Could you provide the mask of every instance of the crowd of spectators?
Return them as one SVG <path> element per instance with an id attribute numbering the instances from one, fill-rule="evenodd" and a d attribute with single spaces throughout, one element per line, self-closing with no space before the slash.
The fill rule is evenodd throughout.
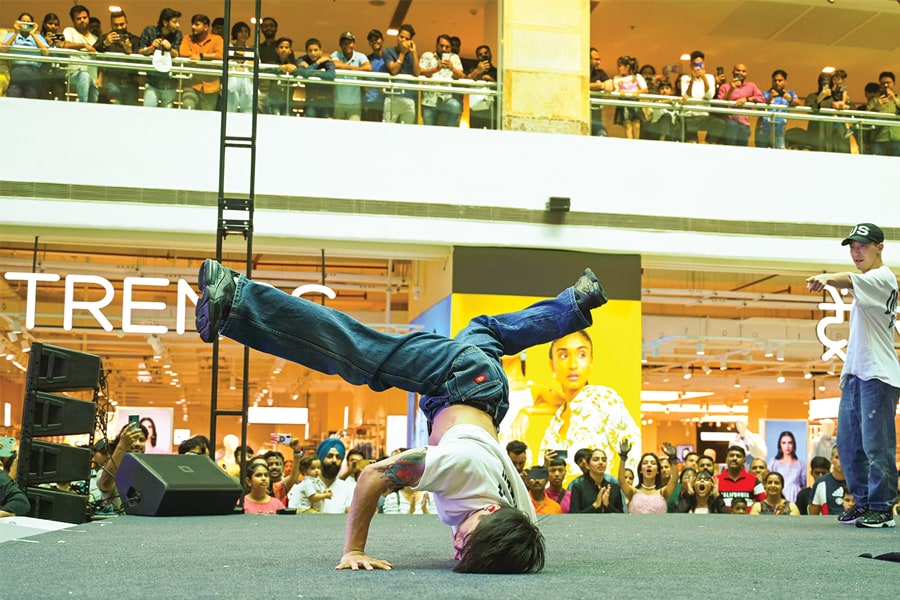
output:
<path id="1" fill-rule="evenodd" d="M 568 475 L 566 459 L 557 455 L 557 450 L 545 451 L 541 465 L 527 466 L 527 445 L 514 439 L 506 445 L 507 454 L 525 481 L 537 514 L 595 513 L 599 514 L 618 513 L 643 514 L 662 513 L 779 515 L 838 515 L 852 507 L 853 499 L 847 488 L 836 446 L 830 450 L 830 458 L 816 456 L 810 461 L 809 475 L 802 478 L 804 488 L 794 492 L 797 498 L 789 497 L 784 474 L 766 467 L 765 460 L 759 459 L 760 467 L 749 471 L 744 467 L 748 456 L 741 444 L 728 447 L 724 465 L 717 464 L 709 454 L 687 453 L 678 461 L 675 447 L 664 443 L 660 454 L 646 453 L 642 455 L 636 474 L 625 466 L 632 444 L 624 439 L 619 446 L 619 470 L 617 478 L 606 472 L 608 457 L 603 449 L 582 448 L 574 452 L 574 461 L 581 473 Z M 898 500 L 894 507 L 895 514 L 900 514 L 900 480 L 898 480 Z M 784 453 L 790 452 L 788 444 L 784 444 Z M 662 468 L 667 462 L 672 468 Z"/>
<path id="2" fill-rule="evenodd" d="M 601 66 L 602 59 L 598 48 L 590 48 L 590 89 L 597 94 L 615 94 L 624 99 L 648 96 L 642 106 L 616 106 L 614 123 L 623 127 L 626 137 L 660 140 L 698 142 L 702 131 L 705 143 L 748 146 L 752 136 L 757 147 L 811 149 L 835 152 L 851 152 L 851 138 L 856 137 L 857 147 L 866 153 L 883 155 L 900 156 L 900 117 L 894 125 L 855 127 L 846 122 L 809 120 L 804 129 L 802 120 L 790 120 L 782 114 L 794 107 L 806 106 L 816 114 L 824 109 L 866 111 L 894 117 L 900 116 L 900 104 L 895 89 L 896 76 L 886 69 L 865 86 L 865 103 L 852 103 L 846 82 L 848 75 L 843 69 L 827 67 L 817 75 L 816 90 L 803 97 L 789 87 L 787 71 L 776 68 L 771 75 L 771 82 L 758 85 L 750 78 L 748 65 L 736 63 L 727 74 L 723 66 L 716 67 L 715 74 L 709 72 L 704 51 L 694 50 L 685 66 L 669 65 L 659 71 L 651 64 L 638 65 L 637 59 L 630 56 L 619 57 L 616 62 L 617 74 L 611 78 Z M 749 114 L 712 112 L 705 107 L 715 99 L 738 109 L 754 107 L 765 109 L 765 114 L 755 118 L 755 126 Z M 600 104 L 592 104 L 592 136 L 609 135 Z M 686 107 L 675 107 L 667 97 L 680 98 Z"/>
<path id="3" fill-rule="evenodd" d="M 515 439 L 506 445 L 507 454 L 522 477 L 538 514 L 596 513 L 668 513 L 778 515 L 838 515 L 852 507 L 853 498 L 847 489 L 836 446 L 828 457 L 816 456 L 809 463 L 809 478 L 793 500 L 786 495 L 785 477 L 779 472 L 767 469 L 764 461 L 752 473 L 744 468 L 747 456 L 742 445 L 729 446 L 722 466 L 709 455 L 687 452 L 679 462 L 672 445 L 664 443 L 661 454 L 643 453 L 636 473 L 624 466 L 632 445 L 625 439 L 619 444 L 619 477 L 606 473 L 608 461 L 605 450 L 584 448 L 573 453 L 580 473 L 569 475 L 566 457 L 551 449 L 543 454 L 543 464 L 527 467 L 527 445 Z M 290 444 L 294 459 L 288 460 L 277 450 L 256 453 L 244 445 L 234 449 L 234 459 L 245 464 L 244 473 L 232 475 L 244 484 L 244 512 L 256 514 L 295 513 L 347 513 L 357 478 L 364 467 L 373 461 L 362 446 L 348 450 L 339 438 L 328 438 L 308 454 L 297 439 Z M 122 512 L 114 480 L 116 468 L 126 453 L 143 453 L 148 439 L 147 427 L 137 424 L 128 424 L 112 442 L 102 439 L 90 446 L 93 467 L 89 491 L 91 516 L 113 515 Z M 15 451 L 0 460 L 0 517 L 29 513 L 29 498 L 15 485 Z M 391 491 L 379 501 L 379 514 L 435 514 L 434 499 L 427 493 L 404 488 Z M 177 452 L 210 455 L 210 441 L 201 434 L 183 442 Z M 900 502 L 895 503 L 894 512 L 900 515 Z M 61 486 L 62 491 L 76 491 Z"/>
<path id="4" fill-rule="evenodd" d="M 659 70 L 630 56 L 618 57 L 612 78 L 601 67 L 600 51 L 590 49 L 590 90 L 632 100 L 646 95 L 641 105 L 616 105 L 612 122 L 629 138 L 713 143 L 746 146 L 752 139 L 757 147 L 796 148 L 849 153 L 854 146 L 864 153 L 900 156 L 900 126 L 856 126 L 830 120 L 805 122 L 778 115 L 801 105 L 814 111 L 855 109 L 892 117 L 900 113 L 893 72 L 885 70 L 865 86 L 865 102 L 855 104 L 848 94 L 846 71 L 829 67 L 817 75 L 816 90 L 802 97 L 789 86 L 786 70 L 774 69 L 770 83 L 756 84 L 750 77 L 746 63 L 735 64 L 728 73 L 721 65 L 709 73 L 704 52 L 697 49 L 683 65 L 669 65 Z M 68 13 L 72 24 L 63 28 L 58 14 L 46 13 L 39 26 L 31 12 L 20 13 L 11 31 L 0 31 L 0 50 L 18 46 L 47 56 L 58 49 L 96 54 L 144 56 L 143 75 L 135 68 L 98 68 L 81 61 L 67 65 L 23 58 L 0 60 L 0 94 L 16 97 L 60 99 L 158 107 L 249 112 L 252 107 L 252 28 L 245 22 L 237 22 L 225 33 L 223 19 L 197 14 L 190 16 L 190 31 L 182 33 L 180 10 L 162 8 L 157 23 L 145 26 L 139 35 L 130 30 L 125 11 L 111 12 L 107 32 L 85 5 L 75 4 Z M 410 123 L 422 122 L 427 125 L 459 126 L 464 109 L 464 94 L 455 91 L 417 90 L 414 85 L 348 83 L 355 76 L 408 76 L 436 81 L 498 81 L 491 48 L 478 45 L 473 59 L 462 58 L 460 37 L 441 33 L 432 48 L 418 49 L 413 25 L 401 24 L 394 44 L 387 47 L 383 33 L 375 28 L 367 32 L 368 54 L 359 50 L 354 32 L 339 33 L 336 49 L 329 53 L 321 39 L 296 40 L 279 34 L 277 20 L 269 15 L 261 20 L 259 47 L 260 72 L 281 75 L 280 80 L 262 79 L 258 87 L 257 110 L 269 114 L 301 114 L 307 117 Z M 187 59 L 190 65 L 217 69 L 228 45 L 234 49 L 226 90 L 217 75 L 196 73 L 189 79 L 170 76 L 175 58 Z M 470 128 L 496 127 L 495 95 L 471 93 L 468 99 Z M 763 116 L 704 110 L 703 102 L 719 100 L 736 109 L 767 108 Z M 600 105 L 592 105 L 592 134 L 602 136 L 609 132 Z M 678 101 L 701 101 L 683 108 Z"/>
<path id="5" fill-rule="evenodd" d="M 230 26 L 230 44 L 225 44 L 224 19 L 198 14 L 190 16 L 190 32 L 182 32 L 181 11 L 164 7 L 156 24 L 146 25 L 139 35 L 130 30 L 126 13 L 122 10 L 111 12 L 108 32 L 92 28 L 90 9 L 77 3 L 68 11 L 72 24 L 62 29 L 59 15 L 47 12 L 39 26 L 31 12 L 20 13 L 11 31 L 0 31 L 0 50 L 23 47 L 46 56 L 58 50 L 94 54 L 141 56 L 149 59 L 138 65 L 97 68 L 78 60 L 62 68 L 59 63 L 28 59 L 28 55 L 0 62 L 0 94 L 15 97 L 58 99 L 136 105 L 142 102 L 142 106 L 207 110 L 252 111 L 253 90 L 251 72 L 254 43 L 250 24 L 240 21 Z M 489 46 L 478 46 L 474 59 L 460 58 L 462 40 L 458 36 L 439 34 L 433 47 L 420 52 L 415 41 L 415 28 L 409 24 L 400 25 L 394 46 L 386 47 L 383 33 L 374 28 L 365 35 L 370 53 L 359 52 L 355 34 L 347 30 L 338 36 L 336 49 L 329 53 L 320 38 L 309 38 L 302 43 L 278 34 L 278 22 L 271 16 L 260 20 L 259 71 L 281 76 L 277 82 L 267 77 L 259 82 L 257 109 L 262 113 L 285 115 L 298 112 L 307 117 L 411 123 L 418 121 L 419 109 L 424 124 L 457 127 L 463 112 L 463 99 L 460 93 L 403 89 L 387 83 L 388 76 L 404 75 L 446 82 L 461 80 L 496 82 L 497 72 Z M 175 59 L 185 59 L 192 65 L 218 70 L 229 46 L 234 50 L 228 61 L 229 76 L 225 89 L 217 75 L 196 73 L 188 80 L 170 76 Z M 472 127 L 493 127 L 493 95 L 484 92 L 473 99 L 470 106 Z M 384 81 L 369 78 L 370 85 L 346 84 L 347 77 L 383 73 Z M 325 83 L 334 81 L 338 73 L 346 81 L 342 86 Z"/>

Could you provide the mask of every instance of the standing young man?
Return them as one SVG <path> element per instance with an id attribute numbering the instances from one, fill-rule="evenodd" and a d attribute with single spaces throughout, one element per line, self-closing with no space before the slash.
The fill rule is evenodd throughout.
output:
<path id="1" fill-rule="evenodd" d="M 855 506 L 843 512 L 837 519 L 842 523 L 871 528 L 894 527 L 895 523 L 892 507 L 897 497 L 896 440 L 895 418 L 900 390 L 900 366 L 893 342 L 898 296 L 898 283 L 894 274 L 883 262 L 884 233 L 878 226 L 871 223 L 862 223 L 855 226 L 841 244 L 850 246 L 850 256 L 860 273 L 843 272 L 814 275 L 806 280 L 809 291 L 820 292 L 827 286 L 850 291 L 854 298 L 850 313 L 850 334 L 841 379 L 842 394 L 839 408 L 837 445 L 848 487 L 856 502 Z"/>
<path id="2" fill-rule="evenodd" d="M 73 23 L 73 27 L 67 27 L 63 31 L 65 41 L 63 48 L 73 50 L 79 50 L 90 53 L 96 53 L 94 46 L 98 39 L 89 29 L 90 12 L 86 6 L 76 4 L 71 8 L 69 13 Z M 79 102 L 97 102 L 99 98 L 99 91 L 96 85 L 96 80 L 98 75 L 96 67 L 79 66 L 69 71 L 69 83 L 76 91 Z"/>
<path id="3" fill-rule="evenodd" d="M 607 295 L 590 269 L 586 269 L 574 285 L 562 291 L 556 298 L 541 301 L 515 313 L 476 317 L 453 339 L 422 330 L 403 335 L 379 332 L 338 311 L 252 281 L 214 261 L 206 259 L 198 276 L 201 297 L 196 306 L 196 326 L 202 340 L 210 342 L 219 334 L 318 371 L 341 376 L 347 382 L 381 391 L 394 387 L 421 394 L 420 406 L 428 421 L 429 445 L 402 452 L 364 468 L 359 477 L 348 514 L 344 553 L 337 569 L 391 569 L 391 563 L 366 554 L 367 535 L 380 495 L 406 486 L 433 493 L 441 521 L 451 526 L 459 572 L 524 573 L 540 570 L 545 562 L 543 540 L 526 486 L 498 442 L 497 429 L 509 407 L 509 385 L 500 358 L 582 329 L 592 324 L 591 310 L 606 303 Z"/>

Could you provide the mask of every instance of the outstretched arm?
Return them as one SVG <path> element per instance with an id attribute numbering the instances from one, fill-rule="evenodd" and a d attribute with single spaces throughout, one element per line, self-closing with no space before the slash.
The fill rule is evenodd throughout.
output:
<path id="1" fill-rule="evenodd" d="M 825 273 L 812 276 L 806 279 L 808 291 L 813 292 L 818 292 L 823 290 L 827 284 L 838 289 L 853 289 L 852 281 L 849 272 L 842 272 L 840 273 Z"/>
<path id="2" fill-rule="evenodd" d="M 619 458 L 620 458 L 617 476 L 620 487 L 628 500 L 631 500 L 635 490 L 626 480 L 625 476 L 626 472 L 626 462 L 633 445 L 627 438 L 622 438 L 619 443 Z M 640 472 L 635 474 L 635 480 L 639 482 Z"/>
<path id="3" fill-rule="evenodd" d="M 336 568 L 357 570 L 361 567 L 367 570 L 393 568 L 390 562 L 365 555 L 365 546 L 371 521 L 377 509 L 378 498 L 389 490 L 410 486 L 415 487 L 421 479 L 425 466 L 426 448 L 414 448 L 382 461 L 371 464 L 363 469 L 358 479 L 349 511 L 343 556 Z"/>

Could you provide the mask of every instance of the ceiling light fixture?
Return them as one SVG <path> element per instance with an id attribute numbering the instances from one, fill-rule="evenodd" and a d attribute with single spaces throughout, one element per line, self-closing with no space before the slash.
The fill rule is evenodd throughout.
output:
<path id="1" fill-rule="evenodd" d="M 764 355 L 766 358 L 770 358 L 774 355 L 771 344 L 767 343 L 764 348 Z"/>
<path id="2" fill-rule="evenodd" d="M 741 385 L 739 377 L 736 377 L 733 385 L 735 389 L 736 388 L 740 388 L 741 386 Z"/>
<path id="3" fill-rule="evenodd" d="M 785 382 L 785 378 L 782 372 L 780 370 L 777 377 L 776 378 L 777 383 L 782 384 Z"/>
<path id="4" fill-rule="evenodd" d="M 812 374 L 810 370 L 809 369 L 805 369 L 803 375 L 804 379 L 808 380 L 812 378 Z"/>
<path id="5" fill-rule="evenodd" d="M 705 355 L 705 352 L 703 344 L 701 341 L 698 341 L 696 347 L 696 355 L 701 356 Z"/>
<path id="6" fill-rule="evenodd" d="M 726 356 L 725 358 L 724 355 L 720 360 L 720 364 L 719 369 L 723 371 L 728 369 Z"/>
<path id="7" fill-rule="evenodd" d="M 692 373 L 690 367 L 684 365 L 683 370 L 683 379 L 688 380 L 692 378 Z"/>
<path id="8" fill-rule="evenodd" d="M 707 375 L 711 374 L 712 370 L 708 363 L 704 363 L 703 369 L 705 374 Z"/>
<path id="9" fill-rule="evenodd" d="M 779 361 L 784 361 L 784 353 L 783 348 L 779 346 L 776 355 L 776 360 Z"/>

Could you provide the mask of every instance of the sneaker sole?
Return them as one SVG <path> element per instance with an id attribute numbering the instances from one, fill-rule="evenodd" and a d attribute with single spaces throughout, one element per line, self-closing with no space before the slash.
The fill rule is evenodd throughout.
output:
<path id="1" fill-rule="evenodd" d="M 868 524 L 864 522 L 860 521 L 856 523 L 856 526 L 860 528 L 894 528 L 896 525 L 895 520 L 892 520 L 881 523 L 875 524 Z"/>

